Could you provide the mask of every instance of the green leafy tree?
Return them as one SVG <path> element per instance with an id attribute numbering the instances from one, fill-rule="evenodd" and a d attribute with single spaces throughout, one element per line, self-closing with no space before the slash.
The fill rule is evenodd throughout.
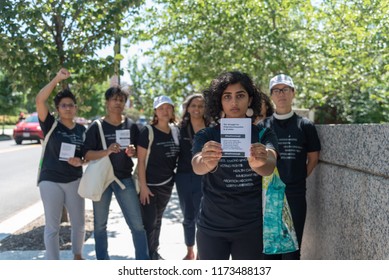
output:
<path id="1" fill-rule="evenodd" d="M 1 121 L 3 125 L 2 126 L 2 134 L 4 134 L 5 116 L 6 115 L 10 115 L 17 114 L 19 109 L 19 104 L 20 104 L 23 97 L 22 93 L 18 93 L 14 92 L 12 86 L 11 82 L 8 77 L 7 77 L 2 73 L 0 71 L 0 111 L 3 116 L 2 120 Z"/>
<path id="2" fill-rule="evenodd" d="M 68 68 L 73 75 L 69 82 L 73 92 L 79 96 L 80 111 L 87 111 L 101 103 L 92 104 L 87 100 L 100 101 L 100 93 L 94 92 L 94 85 L 106 81 L 107 77 L 117 73 L 119 61 L 124 58 L 115 47 L 115 57 L 99 58 L 94 53 L 113 42 L 117 42 L 126 31 L 126 18 L 131 16 L 137 10 L 131 9 L 136 7 L 143 1 L 137 0 L 115 0 L 111 1 L 99 0 L 85 0 L 81 1 L 63 0 L 56 1 L 48 0 L 18 0 L 1 0 L 0 5 L 0 55 L 0 65 L 6 74 L 12 79 L 14 88 L 24 92 L 28 95 L 27 110 L 32 111 L 35 106 L 33 101 L 37 93 L 55 74 L 62 67 Z M 67 220 L 67 212 L 63 211 L 63 220 Z M 64 83 L 61 87 L 67 87 Z"/>
<path id="3" fill-rule="evenodd" d="M 131 43 L 148 40 L 154 42 L 154 48 L 145 53 L 149 60 L 149 66 L 138 67 L 135 58 L 130 62 L 133 69 L 131 73 L 135 86 L 134 90 L 139 100 L 153 97 L 156 93 L 169 95 L 178 100 L 188 93 L 201 90 L 209 84 L 210 79 L 223 71 L 238 69 L 249 73 L 266 93 L 269 79 L 275 74 L 286 73 L 293 77 L 297 86 L 297 106 L 316 110 L 317 121 L 324 123 L 344 123 L 385 122 L 389 121 L 388 110 L 388 86 L 386 82 L 388 77 L 388 1 L 338 1 L 332 0 L 322 1 L 320 5 L 311 6 L 311 1 L 245 0 L 228 0 L 224 1 L 206 0 L 160 0 L 153 6 L 147 9 L 133 22 Z"/>
<path id="4" fill-rule="evenodd" d="M 355 0 L 353 1 L 326 1 L 316 13 L 315 27 L 316 33 L 309 39 L 311 46 L 317 50 L 316 54 L 312 52 L 312 63 L 307 67 L 311 68 L 307 73 L 311 76 L 305 76 L 304 90 L 307 94 L 303 97 L 315 102 L 314 98 L 320 96 L 322 102 L 316 102 L 318 106 L 318 116 L 322 122 L 342 123 L 380 123 L 389 121 L 389 87 L 387 82 L 389 65 L 389 53 L 388 49 L 389 37 L 388 29 L 389 21 L 389 3 L 385 1 L 365 1 Z"/>
<path id="5" fill-rule="evenodd" d="M 303 15 L 294 11 L 298 9 L 309 15 L 312 10 L 311 6 L 303 1 L 294 1 L 295 5 L 290 5 L 290 1 L 246 1 L 241 0 L 213 1 L 185 1 L 178 0 L 174 1 L 157 1 L 160 6 L 154 6 L 148 9 L 135 23 L 133 40 L 152 40 L 155 44 L 155 48 L 145 54 L 150 58 L 152 66 L 147 69 L 142 69 L 139 76 L 143 84 L 166 82 L 166 79 L 160 80 L 160 70 L 177 75 L 170 75 L 168 83 L 173 91 L 164 93 L 179 97 L 188 92 L 200 91 L 209 84 L 211 78 L 223 71 L 237 69 L 250 73 L 259 85 L 266 85 L 272 74 L 292 69 L 296 63 L 297 50 L 304 52 L 299 41 L 298 32 L 306 28 L 302 19 Z M 146 72 L 147 79 L 142 78 Z M 147 31 L 142 26 L 148 26 Z M 164 65 L 158 68 L 154 65 Z"/>
<path id="6" fill-rule="evenodd" d="M 72 1 L 68 0 L 53 1 L 45 0 L 22 0 L 18 1 L 10 0 L 2 0 L 0 4 L 0 64 L 3 70 L 11 79 L 13 86 L 18 90 L 28 95 L 29 104 L 34 104 L 33 99 L 37 92 L 53 77 L 60 67 L 67 67 L 72 73 L 72 77 L 69 82 L 73 91 L 79 95 L 80 103 L 85 104 L 93 94 L 93 85 L 106 81 L 108 76 L 113 76 L 117 63 L 124 58 L 120 53 L 116 53 L 115 57 L 100 58 L 96 56 L 96 51 L 112 43 L 127 32 L 126 23 L 136 12 L 137 8 L 143 1 L 137 0 L 117 0 L 113 1 L 97 0 Z"/>
<path id="7" fill-rule="evenodd" d="M 131 101 L 140 112 L 149 117 L 153 117 L 153 98 L 160 95 L 165 95 L 170 96 L 175 104 L 181 104 L 186 96 L 194 92 L 194 89 L 188 81 L 188 75 L 180 75 L 177 68 L 173 67 L 168 63 L 166 61 L 157 59 L 152 62 L 149 67 L 142 66 L 142 68 L 138 69 L 137 59 L 133 58 L 132 63 L 129 68 L 130 69 L 130 76 L 132 81 L 131 94 Z M 180 109 L 178 105 L 175 110 L 178 118 Z"/>

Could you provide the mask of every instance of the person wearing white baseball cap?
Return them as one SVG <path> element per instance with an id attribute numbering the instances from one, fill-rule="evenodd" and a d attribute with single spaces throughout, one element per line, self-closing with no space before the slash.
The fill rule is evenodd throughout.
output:
<path id="1" fill-rule="evenodd" d="M 281 179 L 286 185 L 285 191 L 290 208 L 299 246 L 301 248 L 307 208 L 306 197 L 306 179 L 311 173 L 318 163 L 319 155 L 321 148 L 320 141 L 314 124 L 309 120 L 294 113 L 292 109 L 292 103 L 295 96 L 295 86 L 291 77 L 284 74 L 279 74 L 271 79 L 269 85 L 270 95 L 272 100 L 275 105 L 275 113 L 263 121 L 264 126 L 271 128 L 277 136 L 279 148 L 280 158 L 277 162 L 277 165 Z M 265 259 L 300 259 L 300 250 L 282 255 L 265 255 Z"/>
<path id="2" fill-rule="evenodd" d="M 140 200 L 142 207 L 143 220 L 147 235 L 150 258 L 154 260 L 163 259 L 158 253 L 159 241 L 163 213 L 170 199 L 174 183 L 175 169 L 179 151 L 178 128 L 175 124 L 176 120 L 174 112 L 174 104 L 170 97 L 162 95 L 155 98 L 153 103 L 154 115 L 151 125 L 146 125 L 141 131 L 138 140 L 137 152 L 138 158 L 138 180 L 140 191 Z M 149 138 L 149 133 L 154 136 Z M 148 159 L 146 164 L 146 158 L 148 154 Z M 148 145 L 151 140 L 151 146 Z"/>
<path id="3" fill-rule="evenodd" d="M 279 85 L 281 84 L 286 85 L 294 89 L 295 87 L 292 79 L 290 76 L 283 74 L 279 74 L 271 79 L 269 84 L 269 88 L 270 92 L 271 90 L 274 86 Z"/>
<path id="4" fill-rule="evenodd" d="M 162 95 L 163 96 L 159 96 L 155 98 L 154 97 L 153 108 L 155 109 L 159 108 L 161 105 L 166 104 L 170 104 L 174 109 L 174 104 L 171 99 L 170 97 Z"/>

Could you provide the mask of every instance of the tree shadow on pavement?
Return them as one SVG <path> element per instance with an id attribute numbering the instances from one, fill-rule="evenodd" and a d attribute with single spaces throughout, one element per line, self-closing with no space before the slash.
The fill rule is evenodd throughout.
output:
<path id="1" fill-rule="evenodd" d="M 163 217 L 169 220 L 173 223 L 181 223 L 183 220 L 182 212 L 180 207 L 178 195 L 175 187 L 174 187 L 170 200 L 165 210 Z"/>

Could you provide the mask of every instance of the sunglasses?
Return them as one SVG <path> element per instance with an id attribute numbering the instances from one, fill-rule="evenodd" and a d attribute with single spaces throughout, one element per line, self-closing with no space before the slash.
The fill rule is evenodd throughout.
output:
<path id="1" fill-rule="evenodd" d="M 63 104 L 59 104 L 58 107 L 58 108 L 65 109 L 70 108 L 68 109 L 73 109 L 77 107 L 77 105 L 73 103 L 65 104 L 67 103 L 61 103 Z"/>

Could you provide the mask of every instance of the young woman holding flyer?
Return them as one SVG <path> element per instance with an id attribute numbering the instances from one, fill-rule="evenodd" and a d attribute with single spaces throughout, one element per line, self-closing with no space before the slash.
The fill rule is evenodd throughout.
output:
<path id="1" fill-rule="evenodd" d="M 60 258 L 59 237 L 60 224 L 63 207 L 66 207 L 69 214 L 71 225 L 71 233 L 72 249 L 75 260 L 81 260 L 85 234 L 85 201 L 77 192 L 82 173 L 83 155 L 83 142 L 85 135 L 85 127 L 74 122 L 77 111 L 76 99 L 72 92 L 68 89 L 64 89 L 58 92 L 54 98 L 54 103 L 58 116 L 58 120 L 50 113 L 47 101 L 49 97 L 59 83 L 69 78 L 71 74 L 67 69 L 61 68 L 54 78 L 44 87 L 40 91 L 36 97 L 36 104 L 40 125 L 45 136 L 49 135 L 41 164 L 41 171 L 39 175 L 38 182 L 40 193 L 44 208 L 45 219 L 44 240 L 46 250 L 45 257 L 49 260 L 56 260 Z M 67 159 L 60 159 L 61 151 L 63 154 L 63 145 L 74 148 L 74 155 L 67 154 L 71 157 Z"/>
<path id="2" fill-rule="evenodd" d="M 125 220 L 132 235 L 132 239 L 135 250 L 135 258 L 138 260 L 149 260 L 146 233 L 143 224 L 140 205 L 134 182 L 132 178 L 132 170 L 134 166 L 132 158 L 136 156 L 136 146 L 139 133 L 138 126 L 123 114 L 124 108 L 128 97 L 126 92 L 119 87 L 111 87 L 105 92 L 106 108 L 106 116 L 100 120 L 105 140 L 107 145 L 107 149 L 103 149 L 97 121 L 91 125 L 86 134 L 85 145 L 85 158 L 88 160 L 96 160 L 108 156 L 112 164 L 115 175 L 125 187 L 123 190 L 116 181 L 112 182 L 103 193 L 100 201 L 93 201 L 94 223 L 94 231 L 96 258 L 99 260 L 106 260 L 110 259 L 108 248 L 107 225 L 112 195 L 114 194 L 123 214 Z M 118 135 L 131 135 L 128 143 L 119 143 Z"/>
<path id="3" fill-rule="evenodd" d="M 209 89 L 204 91 L 206 102 L 206 112 L 215 122 L 222 118 L 251 118 L 251 144 L 249 157 L 222 157 L 222 152 L 220 132 L 220 125 L 203 129 L 194 136 L 192 167 L 197 175 L 202 175 L 203 197 L 198 221 L 197 242 L 199 259 L 219 260 L 232 258 L 238 260 L 263 258 L 262 249 L 262 176 L 270 175 L 275 168 L 277 155 L 277 143 L 275 135 L 268 129 L 259 144 L 259 134 L 260 128 L 252 124 L 255 119 L 260 113 L 261 97 L 259 91 L 247 74 L 236 71 L 224 73 L 212 81 Z"/>

